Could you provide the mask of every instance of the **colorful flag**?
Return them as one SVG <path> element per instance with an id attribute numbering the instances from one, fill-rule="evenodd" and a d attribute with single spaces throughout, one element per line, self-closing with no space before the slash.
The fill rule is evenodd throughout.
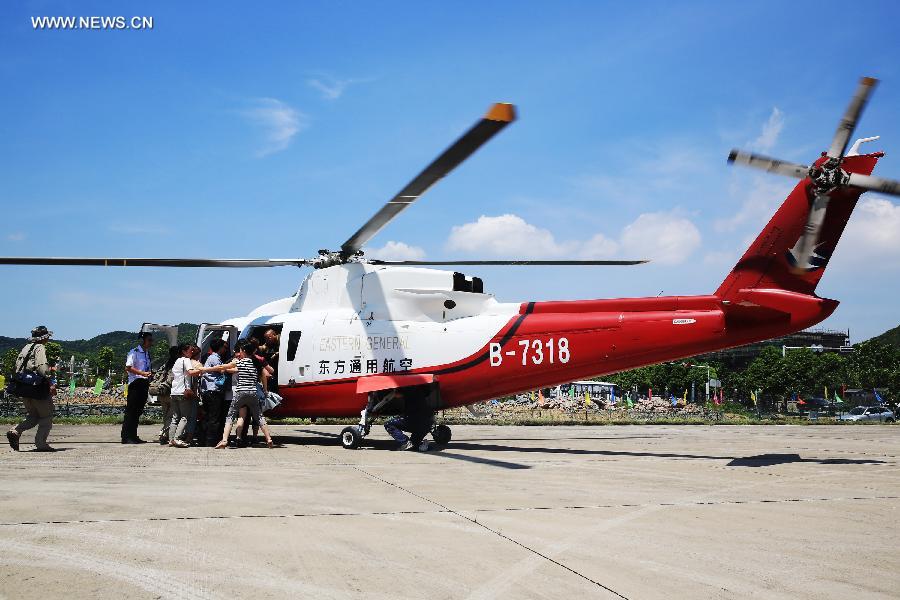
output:
<path id="1" fill-rule="evenodd" d="M 757 396 L 755 391 L 751 391 L 750 396 L 751 401 L 754 406 L 757 404 Z"/>
<path id="2" fill-rule="evenodd" d="M 105 382 L 102 378 L 97 378 L 94 388 L 94 394 L 98 396 L 101 392 L 103 388 Z"/>
<path id="3" fill-rule="evenodd" d="M 591 402 L 591 397 L 589 392 L 585 391 L 584 399 L 585 401 L 585 406 L 590 406 Z"/>
<path id="4" fill-rule="evenodd" d="M 837 390 L 835 390 L 834 393 L 834 402 L 838 404 L 844 403 L 842 399 L 839 395 Z"/>
<path id="5" fill-rule="evenodd" d="M 574 399 L 575 397 L 575 386 L 573 385 L 571 385 L 569 389 L 569 394 L 571 399 Z"/>
<path id="6" fill-rule="evenodd" d="M 545 399 L 542 390 L 538 390 L 538 398 L 540 406 L 544 406 L 545 402 Z"/>
<path id="7" fill-rule="evenodd" d="M 679 403 L 680 406 L 686 406 L 687 402 L 688 389 L 685 389 L 684 394 L 682 398 Z"/>
<path id="8" fill-rule="evenodd" d="M 651 400 L 652 400 L 653 395 L 652 392 L 652 387 L 650 387 L 648 391 L 648 399 Z"/>
<path id="9" fill-rule="evenodd" d="M 0 375 L 0 389 L 5 389 L 6 385 L 6 381 L 5 377 L 6 376 Z"/>
<path id="10" fill-rule="evenodd" d="M 824 394 L 823 398 L 827 400 L 829 397 L 829 393 L 827 385 L 825 386 L 824 387 Z"/>
<path id="11" fill-rule="evenodd" d="M 873 387 L 874 398 L 875 396 L 875 401 L 880 404 L 884 402 L 883 399 L 877 391 Z"/>
<path id="12" fill-rule="evenodd" d="M 74 377 L 73 376 L 70 380 L 68 388 L 70 393 L 74 394 L 76 386 L 76 382 Z"/>
<path id="13" fill-rule="evenodd" d="M 626 393 L 625 398 L 626 404 L 628 408 L 633 408 L 634 403 L 633 402 L 630 391 L 629 393 Z"/>
<path id="14" fill-rule="evenodd" d="M 672 407 L 678 406 L 677 405 L 678 403 L 673 393 L 670 396 L 670 400 Z"/>
<path id="15" fill-rule="evenodd" d="M 722 404 L 722 390 L 720 387 L 718 390 L 714 391 L 713 397 L 713 401 L 716 406 L 717 404 L 717 406 Z"/>
<path id="16" fill-rule="evenodd" d="M 615 390 L 614 388 L 610 388 L 611 395 L 610 398 L 610 404 L 615 405 L 617 401 L 616 398 Z"/>

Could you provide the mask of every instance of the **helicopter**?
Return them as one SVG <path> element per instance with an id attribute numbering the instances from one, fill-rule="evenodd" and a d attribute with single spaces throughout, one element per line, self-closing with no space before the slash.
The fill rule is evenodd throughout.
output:
<path id="1" fill-rule="evenodd" d="M 786 335 L 817 324 L 832 314 L 839 302 L 814 293 L 855 205 L 865 190 L 900 196 L 900 182 L 871 176 L 882 152 L 860 154 L 861 144 L 878 138 L 860 139 L 846 149 L 877 79 L 863 77 L 828 148 L 809 167 L 733 149 L 727 161 L 800 180 L 718 288 L 706 295 L 502 303 L 485 290 L 482 279 L 431 267 L 565 265 L 634 266 L 646 260 L 465 260 L 461 261 L 389 260 L 365 258 L 362 247 L 439 181 L 516 118 L 515 106 L 500 102 L 415 177 L 336 250 L 320 250 L 315 258 L 275 259 L 88 258 L 2 257 L 0 264 L 145 267 L 313 267 L 294 295 L 262 304 L 247 315 L 200 326 L 199 341 L 205 349 L 216 336 L 233 342 L 272 329 L 280 336 L 276 387 L 284 400 L 272 413 L 278 417 L 361 417 L 358 424 L 344 428 L 339 439 L 345 448 L 358 448 L 378 416 L 392 413 L 395 390 L 424 385 L 431 391 L 425 400 L 434 412 L 496 398 Z M 437 444 L 448 444 L 453 433 L 442 423 L 431 431 Z"/>

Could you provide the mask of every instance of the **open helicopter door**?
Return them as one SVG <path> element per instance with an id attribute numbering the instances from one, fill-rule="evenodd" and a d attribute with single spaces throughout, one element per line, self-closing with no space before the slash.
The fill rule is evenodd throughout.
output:
<path id="1" fill-rule="evenodd" d="M 196 343 L 201 348 L 201 356 L 207 356 L 211 342 L 215 339 L 222 339 L 228 342 L 230 354 L 233 354 L 239 333 L 237 326 L 229 325 L 204 323 L 199 326 Z"/>
<path id="2" fill-rule="evenodd" d="M 174 325 L 166 325 L 150 323 L 143 323 L 140 330 L 140 333 L 150 332 L 156 337 L 165 337 L 170 348 L 178 345 L 178 326 Z"/>

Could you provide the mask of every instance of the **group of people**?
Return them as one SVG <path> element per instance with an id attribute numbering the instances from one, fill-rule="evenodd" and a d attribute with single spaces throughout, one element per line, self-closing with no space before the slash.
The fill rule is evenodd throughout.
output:
<path id="1" fill-rule="evenodd" d="M 162 368 L 155 371 L 150 370 L 149 350 L 153 342 L 152 333 L 141 333 L 141 344 L 130 351 L 126 363 L 129 378 L 126 409 L 121 435 L 123 445 L 145 443 L 137 435 L 137 424 L 150 394 L 156 396 L 163 410 L 163 426 L 159 433 L 159 444 L 181 448 L 190 447 L 196 438 L 197 445 L 219 448 L 248 446 L 248 431 L 252 428 L 254 441 L 261 428 L 268 448 L 274 446 L 263 412 L 267 401 L 277 388 L 278 333 L 271 329 L 266 331 L 262 340 L 251 337 L 238 341 L 232 357 L 229 344 L 221 339 L 212 340 L 205 361 L 200 361 L 200 348 L 195 344 L 186 343 L 170 348 L 168 360 Z"/>
<path id="2" fill-rule="evenodd" d="M 276 400 L 279 332 L 268 328 L 260 339 L 249 337 L 238 340 L 232 356 L 228 342 L 219 338 L 212 341 L 206 358 L 201 362 L 201 350 L 196 344 L 186 343 L 170 348 L 167 362 L 156 371 L 151 368 L 152 332 L 139 333 L 140 343 L 129 351 L 126 362 L 128 380 L 125 412 L 121 430 L 121 444 L 141 444 L 146 442 L 138 437 L 138 424 L 150 395 L 156 396 L 163 410 L 163 423 L 158 439 L 160 444 L 184 449 L 194 444 L 216 448 L 243 447 L 254 444 L 261 428 L 268 448 L 274 445 L 264 414 L 268 401 Z M 30 387 L 28 396 L 22 395 L 27 418 L 7 432 L 8 444 L 18 452 L 21 433 L 36 426 L 35 449 L 41 452 L 57 451 L 47 443 L 54 411 L 53 398 L 56 392 L 55 367 L 49 364 L 44 346 L 53 334 L 44 325 L 33 328 L 30 341 L 19 353 L 15 365 L 17 376 L 25 374 L 36 383 Z M 416 386 L 407 390 L 397 389 L 392 392 L 401 414 L 387 421 L 384 427 L 397 443 L 399 450 L 428 450 L 428 444 L 423 440 L 433 426 L 434 413 L 424 402 L 429 393 L 428 386 Z"/>

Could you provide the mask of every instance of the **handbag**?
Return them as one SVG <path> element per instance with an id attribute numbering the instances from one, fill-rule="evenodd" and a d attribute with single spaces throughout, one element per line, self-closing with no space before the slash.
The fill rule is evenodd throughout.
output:
<path id="1" fill-rule="evenodd" d="M 171 394 L 171 382 L 169 378 L 171 371 L 163 368 L 155 372 L 149 386 L 149 394 L 155 396 L 166 396 Z"/>
<path id="2" fill-rule="evenodd" d="M 33 343 L 31 348 L 25 356 L 23 361 L 21 370 L 17 371 L 13 376 L 11 384 L 11 393 L 16 396 L 34 399 L 38 399 L 46 397 L 50 392 L 49 380 L 45 377 L 34 371 L 25 368 L 37 345 Z"/>
<path id="3" fill-rule="evenodd" d="M 279 395 L 273 392 L 268 392 L 264 397 L 262 409 L 262 412 L 266 412 L 272 410 L 281 404 L 283 398 Z"/>

